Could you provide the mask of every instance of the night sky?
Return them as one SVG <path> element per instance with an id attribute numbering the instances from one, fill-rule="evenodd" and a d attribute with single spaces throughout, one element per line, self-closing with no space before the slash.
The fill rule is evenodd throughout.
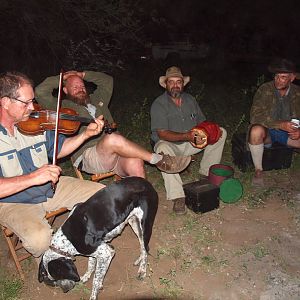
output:
<path id="1" fill-rule="evenodd" d="M 71 1 L 63 0 L 26 1 L 20 0 L 11 1 L 2 0 L 0 4 L 1 24 L 1 54 L 0 65 L 1 71 L 15 69 L 29 73 L 36 77 L 46 74 L 54 74 L 62 65 L 67 68 L 85 66 L 91 63 L 97 68 L 112 69 L 120 59 L 129 62 L 132 57 L 146 45 L 153 43 L 167 43 L 173 41 L 187 40 L 199 44 L 204 43 L 209 46 L 210 58 L 219 57 L 234 59 L 267 60 L 275 56 L 283 56 L 288 57 L 300 64 L 300 25 L 300 1 L 272 1 L 266 0 L 256 1 L 212 0 L 206 1 L 196 0 L 184 1 L 180 0 L 166 1 L 137 1 L 133 0 L 121 1 L 88 0 L 84 1 L 75 0 Z"/>

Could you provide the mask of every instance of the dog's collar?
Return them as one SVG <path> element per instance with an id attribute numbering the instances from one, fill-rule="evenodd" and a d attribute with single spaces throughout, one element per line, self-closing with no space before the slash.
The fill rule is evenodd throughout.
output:
<path id="1" fill-rule="evenodd" d="M 49 249 L 58 254 L 69 258 L 73 260 L 74 261 L 75 261 L 75 257 L 72 255 L 71 255 L 68 253 L 54 247 L 55 246 L 50 245 L 49 248 Z"/>

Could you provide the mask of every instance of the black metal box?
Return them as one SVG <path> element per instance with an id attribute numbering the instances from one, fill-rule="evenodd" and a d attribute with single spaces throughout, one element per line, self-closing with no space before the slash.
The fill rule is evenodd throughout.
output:
<path id="1" fill-rule="evenodd" d="M 219 187 L 212 184 L 207 179 L 203 179 L 198 181 L 190 183 L 183 185 L 184 190 L 186 198 L 186 206 L 190 209 L 197 213 L 204 213 L 210 211 L 219 207 Z"/>
<path id="2" fill-rule="evenodd" d="M 263 169 L 267 171 L 267 170 L 278 169 L 285 169 L 290 167 L 292 161 L 293 149 L 284 145 L 279 144 L 275 144 L 270 148 L 265 148 L 263 156 Z M 232 143 L 232 155 L 233 163 L 238 166 L 241 171 L 244 172 L 249 168 L 253 168 L 253 163 L 252 159 L 251 154 L 246 145 L 246 133 L 241 133 L 237 134 L 234 134 L 231 141 Z"/>

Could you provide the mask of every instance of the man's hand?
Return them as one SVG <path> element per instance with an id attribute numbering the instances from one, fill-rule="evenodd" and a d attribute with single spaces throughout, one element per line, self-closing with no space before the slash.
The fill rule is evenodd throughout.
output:
<path id="1" fill-rule="evenodd" d="M 62 170 L 59 166 L 55 165 L 43 165 L 42 167 L 36 170 L 29 175 L 32 177 L 32 185 L 40 185 L 44 184 L 48 182 L 52 182 L 55 184 L 58 180 Z"/>
<path id="2" fill-rule="evenodd" d="M 12 177 L 0 177 L 1 185 L 2 189 L 0 191 L 0 196 L 1 198 L 9 196 L 26 189 L 35 186 L 43 185 L 43 184 L 51 182 L 54 184 L 58 182 L 61 171 L 62 171 L 60 167 L 55 165 L 49 165 L 47 164 L 32 172 L 28 174 Z"/>
<path id="3" fill-rule="evenodd" d="M 207 144 L 207 135 L 201 130 L 191 130 L 190 133 L 190 141 L 193 146 L 198 148 L 200 149 L 204 148 Z"/>
<path id="4" fill-rule="evenodd" d="M 85 142 L 90 138 L 94 136 L 99 135 L 103 129 L 104 123 L 103 117 L 102 115 L 95 119 L 94 118 L 94 122 L 89 124 L 84 131 L 74 136 L 70 137 L 66 139 L 65 140 L 59 153 L 58 154 L 58 158 L 62 158 L 72 153 L 73 152 Z"/>
<path id="5" fill-rule="evenodd" d="M 85 72 L 80 72 L 73 70 L 69 71 L 68 71 L 63 74 L 63 79 L 64 81 L 68 79 L 70 76 L 74 76 L 74 75 L 78 76 L 83 79 L 85 75 Z"/>
<path id="6" fill-rule="evenodd" d="M 293 133 L 297 131 L 298 130 L 295 126 L 295 123 L 288 121 L 282 121 L 281 123 L 280 121 L 279 128 L 282 130 L 286 131 L 290 133 Z"/>
<path id="7" fill-rule="evenodd" d="M 100 134 L 102 132 L 104 125 L 104 119 L 103 115 L 100 115 L 98 118 L 94 119 L 94 123 L 90 123 L 87 127 L 85 133 L 86 137 L 89 138 L 96 135 Z"/>
<path id="8" fill-rule="evenodd" d="M 297 140 L 300 139 L 300 129 L 296 129 L 295 131 L 291 132 L 289 132 L 289 138 L 293 140 Z"/>

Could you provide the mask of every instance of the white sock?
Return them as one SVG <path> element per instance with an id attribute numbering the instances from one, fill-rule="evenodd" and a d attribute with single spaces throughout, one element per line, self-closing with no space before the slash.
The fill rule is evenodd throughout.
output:
<path id="1" fill-rule="evenodd" d="M 159 162 L 161 159 L 162 161 L 163 156 L 161 154 L 153 153 L 152 152 L 152 156 L 151 159 L 149 163 L 151 164 L 155 164 Z"/>
<path id="2" fill-rule="evenodd" d="M 264 148 L 264 144 L 255 145 L 249 144 L 248 143 L 251 154 L 253 162 L 254 165 L 256 170 L 263 170 L 262 165 L 263 154 Z"/>

